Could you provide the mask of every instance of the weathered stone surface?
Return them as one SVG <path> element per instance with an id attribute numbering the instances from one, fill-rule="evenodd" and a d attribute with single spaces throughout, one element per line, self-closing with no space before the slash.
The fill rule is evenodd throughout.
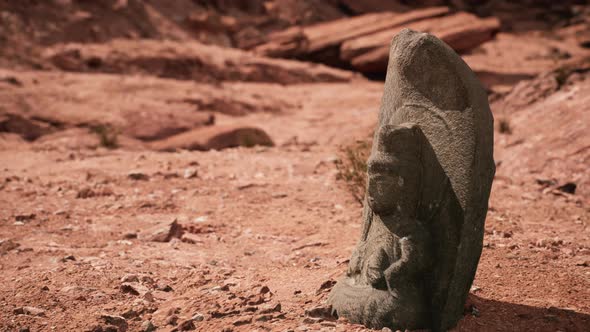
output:
<path id="1" fill-rule="evenodd" d="M 372 328 L 412 329 L 429 328 L 435 331 L 446 330 L 455 325 L 462 314 L 465 301 L 475 274 L 482 248 L 484 224 L 491 185 L 495 170 L 493 158 L 493 120 L 485 92 L 472 71 L 450 47 L 434 36 L 404 29 L 392 41 L 387 76 L 373 148 L 368 163 L 368 182 L 363 219 L 364 225 L 360 241 L 352 256 L 346 276 L 337 283 L 330 294 L 329 303 L 339 315 Z"/>
<path id="2" fill-rule="evenodd" d="M 340 54 L 342 60 L 350 63 L 355 69 L 365 72 L 377 72 L 384 71 L 387 66 L 389 54 L 389 42 L 392 36 L 396 35 L 402 28 L 409 28 L 414 30 L 433 34 L 442 40 L 457 52 L 464 52 L 470 50 L 491 39 L 500 27 L 499 19 L 493 18 L 481 19 L 472 14 L 460 12 L 451 15 L 436 17 L 403 25 L 398 25 L 383 31 L 349 40 L 342 44 Z"/>
<path id="3" fill-rule="evenodd" d="M 404 14 L 392 12 L 374 13 L 326 22 L 304 27 L 293 27 L 286 30 L 270 34 L 266 43 L 256 47 L 255 51 L 260 54 L 283 57 L 300 57 L 304 55 L 324 50 L 331 47 L 338 47 L 347 40 L 375 33 L 398 26 L 432 17 L 443 15 L 450 11 L 445 7 L 435 7 L 430 9 L 417 10 Z"/>
<path id="4" fill-rule="evenodd" d="M 451 13 L 448 7 L 431 7 L 402 13 L 390 12 L 373 13 L 302 27 L 294 27 L 268 35 L 266 42 L 255 47 L 254 51 L 260 54 L 276 57 L 284 57 L 306 59 L 338 66 L 352 67 L 364 73 L 384 72 L 387 66 L 390 39 L 402 29 L 407 28 L 434 34 L 458 52 L 468 51 L 491 39 L 501 26 L 497 18 L 480 18 L 472 14 L 464 12 Z"/>
<path id="5" fill-rule="evenodd" d="M 162 151 L 173 151 L 178 149 L 197 150 L 209 150 L 213 149 L 220 150 L 226 148 L 236 147 L 240 146 L 251 147 L 256 145 L 273 146 L 273 142 L 266 132 L 259 128 L 229 125 L 224 126 L 216 126 L 199 129 L 194 130 L 170 137 L 164 140 L 152 143 L 152 148 Z"/>

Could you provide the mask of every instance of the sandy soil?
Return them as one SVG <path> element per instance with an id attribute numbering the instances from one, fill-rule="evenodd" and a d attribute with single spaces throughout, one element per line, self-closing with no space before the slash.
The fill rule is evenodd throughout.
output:
<path id="1" fill-rule="evenodd" d="M 175 329 L 174 316 L 181 322 L 201 313 L 205 319 L 195 325 L 202 331 L 230 328 L 236 331 L 304 329 L 364 330 L 341 321 L 315 321 L 305 315 L 305 310 L 321 305 L 326 293 L 321 287 L 343 273 L 359 232 L 360 207 L 337 176 L 334 160 L 340 156 L 338 147 L 356 138 L 364 138 L 374 124 L 382 85 L 368 82 L 363 84 L 316 84 L 281 88 L 280 94 L 300 108 L 289 110 L 280 115 L 256 114 L 239 120 L 257 122 L 275 138 L 277 147 L 240 148 L 207 152 L 158 153 L 153 151 L 26 149 L 2 151 L 1 235 L 19 247 L 2 251 L 2 328 L 8 332 L 25 326 L 33 330 L 81 330 L 107 325 L 101 315 L 125 316 L 130 331 L 140 330 L 143 321 L 150 320 L 164 331 Z M 590 324 L 589 279 L 590 248 L 587 205 L 576 195 L 544 193 L 536 183 L 514 180 L 499 167 L 486 224 L 485 247 L 465 318 L 456 330 L 504 330 L 581 331 Z M 186 233 L 165 243 L 152 241 L 152 236 L 176 220 Z M 15 309 L 25 305 L 44 309 L 43 315 L 15 315 Z M 260 312 L 280 303 L 280 311 Z M 133 180 L 133 174 L 144 174 L 147 180 Z"/>
<path id="2" fill-rule="evenodd" d="M 280 60 L 275 70 L 309 70 L 314 79 L 274 83 L 259 77 L 280 77 L 281 72 L 247 71 L 254 79 L 203 83 L 198 78 L 151 74 L 149 64 L 134 73 L 110 67 L 109 72 L 61 72 L 40 56 L 29 66 L 30 53 L 15 71 L 8 52 L 0 52 L 0 96 L 0 331 L 150 331 L 154 325 L 160 331 L 369 331 L 363 327 L 321 314 L 325 298 L 336 279 L 344 272 L 360 231 L 361 207 L 340 176 L 335 162 L 345 157 L 342 148 L 369 137 L 376 123 L 383 83 L 369 81 L 349 73 L 339 82 L 323 82 L 325 68 Z M 590 119 L 590 67 L 582 63 L 566 73 L 552 70 L 561 63 L 548 48 L 569 49 L 572 59 L 588 54 L 561 29 L 561 40 L 545 46 L 546 39 L 558 40 L 552 35 L 523 32 L 504 34 L 465 58 L 491 87 L 490 103 L 496 119 L 495 156 L 497 167 L 485 229 L 484 250 L 464 314 L 455 331 L 589 331 L 590 327 L 590 143 L 587 132 Z M 143 140 L 203 126 L 204 113 L 214 115 L 216 128 L 251 126 L 264 130 L 274 141 L 274 146 L 242 147 L 205 151 L 156 152 L 152 140 Z M 118 149 L 102 147 L 98 135 L 88 128 L 98 120 L 121 126 Z M 511 66 L 503 59 L 513 57 L 529 67 Z M 526 47 L 507 48 L 516 41 L 526 41 Z M 103 42 L 108 36 L 104 33 L 90 42 Z"/>

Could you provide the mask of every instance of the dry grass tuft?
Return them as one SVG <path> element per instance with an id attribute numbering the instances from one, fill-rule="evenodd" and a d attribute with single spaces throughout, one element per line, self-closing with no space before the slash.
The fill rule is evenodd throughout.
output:
<path id="1" fill-rule="evenodd" d="M 336 165 L 339 172 L 339 178 L 345 181 L 351 192 L 357 201 L 361 204 L 363 203 L 365 193 L 367 177 L 367 161 L 369 157 L 372 143 L 372 140 L 360 140 L 349 146 L 344 147 L 341 149 L 342 157 L 336 161 Z"/>
<path id="2" fill-rule="evenodd" d="M 102 146 L 109 149 L 113 149 L 118 148 L 118 136 L 119 134 L 118 130 L 109 125 L 104 124 L 100 124 L 90 128 L 92 132 L 96 134 L 99 138 L 100 144 Z"/>

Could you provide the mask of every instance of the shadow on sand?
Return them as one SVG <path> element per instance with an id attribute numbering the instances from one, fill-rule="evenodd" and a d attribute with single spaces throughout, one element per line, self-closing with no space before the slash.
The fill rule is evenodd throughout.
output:
<path id="1" fill-rule="evenodd" d="M 470 294 L 468 300 L 466 314 L 453 331 L 531 331 L 540 332 L 549 331 L 553 332 L 558 331 L 568 332 L 573 331 L 590 331 L 590 315 L 567 309 L 553 307 L 545 308 L 486 299 Z M 476 308 L 479 313 L 477 317 L 472 314 L 472 305 Z"/>

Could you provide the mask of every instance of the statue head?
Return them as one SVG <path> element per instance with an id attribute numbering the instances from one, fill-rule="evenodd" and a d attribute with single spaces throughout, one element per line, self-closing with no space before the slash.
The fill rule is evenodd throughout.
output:
<path id="1" fill-rule="evenodd" d="M 422 174 L 420 128 L 413 124 L 403 124 L 401 125 L 387 125 L 380 127 L 375 136 L 374 148 L 368 161 L 368 176 L 367 201 L 372 211 L 379 215 L 389 215 L 397 213 L 414 218 L 419 201 Z"/>

